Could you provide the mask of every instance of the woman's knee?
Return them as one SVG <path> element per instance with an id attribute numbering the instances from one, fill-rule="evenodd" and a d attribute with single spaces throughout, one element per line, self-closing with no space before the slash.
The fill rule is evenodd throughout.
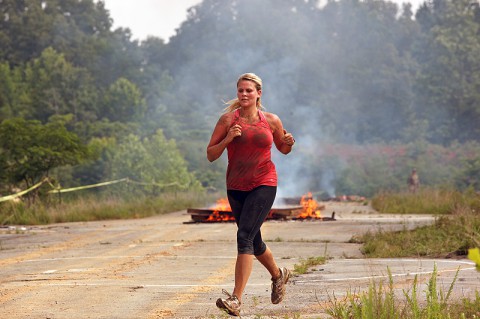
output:
<path id="1" fill-rule="evenodd" d="M 267 248 L 266 244 L 262 241 L 261 243 L 254 245 L 254 254 L 255 256 L 259 256 L 264 254 Z"/>
<path id="2" fill-rule="evenodd" d="M 253 255 L 255 250 L 253 240 L 249 238 L 248 234 L 249 233 L 243 232 L 239 230 L 237 233 L 237 250 L 239 254 L 251 254 Z"/>

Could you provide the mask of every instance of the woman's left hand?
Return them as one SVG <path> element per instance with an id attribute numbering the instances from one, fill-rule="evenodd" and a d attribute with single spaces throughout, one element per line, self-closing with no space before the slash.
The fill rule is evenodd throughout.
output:
<path id="1" fill-rule="evenodd" d="M 287 133 L 287 132 L 284 128 L 283 132 L 284 134 L 283 141 L 284 143 L 290 146 L 293 146 L 295 142 L 295 139 L 294 139 L 292 134 L 291 133 Z"/>

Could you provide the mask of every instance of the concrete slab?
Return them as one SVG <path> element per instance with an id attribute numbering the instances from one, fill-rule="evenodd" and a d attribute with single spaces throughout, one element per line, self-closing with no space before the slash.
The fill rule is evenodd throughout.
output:
<path id="1" fill-rule="evenodd" d="M 184 224 L 191 217 L 183 211 L 147 219 L 60 224 L 22 229 L 0 229 L 0 317 L 13 318 L 229 318 L 215 307 L 215 300 L 221 296 L 222 289 L 232 291 L 236 250 L 235 237 L 235 225 L 231 223 L 205 224 Z M 396 292 L 400 295 L 410 288 L 416 275 L 423 288 L 436 266 L 438 273 L 438 289 L 448 289 L 456 274 L 455 296 L 467 296 L 480 289 L 480 275 L 469 260 L 395 259 L 363 259 L 358 244 L 347 243 L 351 237 L 371 229 L 396 229 L 429 224 L 435 219 L 431 216 L 387 216 L 379 214 L 367 207 L 355 204 L 327 203 L 325 215 L 336 210 L 337 221 L 322 222 L 310 221 L 270 221 L 265 223 L 262 232 L 279 265 L 292 268 L 303 259 L 326 255 L 331 258 L 327 264 L 317 267 L 307 274 L 294 277 L 288 286 L 286 299 L 279 305 L 270 304 L 270 278 L 265 269 L 257 262 L 245 292 L 242 318 L 327 318 L 326 310 L 332 297 L 342 298 L 349 292 L 367 289 L 372 280 L 387 282 L 390 270 Z"/>

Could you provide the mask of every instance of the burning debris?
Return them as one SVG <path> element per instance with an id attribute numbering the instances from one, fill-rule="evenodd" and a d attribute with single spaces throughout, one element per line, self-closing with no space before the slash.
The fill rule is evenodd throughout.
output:
<path id="1" fill-rule="evenodd" d="M 295 218 L 300 219 L 322 219 L 321 210 L 319 209 L 323 208 L 324 210 L 324 206 L 320 207 L 317 201 L 313 199 L 312 195 L 313 194 L 309 193 L 308 194 L 301 197 L 300 204 L 302 205 L 303 209 L 300 215 Z"/>
<path id="2" fill-rule="evenodd" d="M 272 207 L 266 219 L 269 220 L 334 220 L 334 212 L 331 217 L 323 217 L 320 211 L 326 207 L 319 204 L 313 197 L 311 193 L 309 193 L 301 197 L 291 198 L 285 198 L 281 200 L 284 204 L 283 206 Z M 234 222 L 234 217 L 227 199 L 223 198 L 218 200 L 214 206 L 206 209 L 199 209 L 191 208 L 187 209 L 187 213 L 191 215 L 192 222 L 196 223 L 199 222 L 205 223 L 218 222 Z"/>
<path id="3" fill-rule="evenodd" d="M 234 217 L 229 204 L 228 199 L 224 198 L 217 200 L 217 204 L 213 207 L 213 211 L 204 222 L 223 222 L 234 221 Z"/>

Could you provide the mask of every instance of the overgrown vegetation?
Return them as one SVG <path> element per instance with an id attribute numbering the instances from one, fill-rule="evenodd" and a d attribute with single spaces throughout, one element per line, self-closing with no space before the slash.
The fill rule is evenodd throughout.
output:
<path id="1" fill-rule="evenodd" d="M 317 1 L 247 1 L 240 7 L 236 1 L 204 0 L 190 12 L 187 20 L 169 42 L 153 37 L 141 42 L 132 40 L 129 29 L 112 29 L 113 22 L 102 1 L 2 0 L 0 6 L 0 194 L 5 196 L 27 188 L 47 176 L 57 182 L 55 186 L 70 187 L 97 183 L 125 177 L 152 186 L 144 191 L 123 196 L 117 193 L 48 201 L 0 203 L 0 224 L 40 224 L 60 222 L 143 217 L 210 202 L 201 188 L 224 188 L 225 162 L 208 163 L 205 159 L 205 148 L 224 101 L 235 95 L 234 79 L 242 72 L 253 71 L 265 79 L 266 89 L 263 98 L 268 110 L 278 114 L 286 127 L 298 138 L 294 155 L 302 165 L 298 172 L 290 160 L 286 169 L 299 188 L 303 182 L 306 191 L 368 196 L 383 192 L 373 198 L 373 206 L 384 213 L 422 213 L 439 215 L 434 225 L 391 233 L 367 233 L 362 238 L 364 253 L 370 257 L 430 256 L 466 253 L 466 249 L 480 246 L 480 206 L 477 192 L 480 187 L 480 93 L 480 36 L 480 5 L 472 0 L 428 0 L 414 13 L 407 4 L 402 10 L 389 1 L 338 0 L 319 7 Z M 406 176 L 414 166 L 419 170 L 421 185 L 446 189 L 424 189 L 416 194 L 397 193 L 406 188 Z M 184 184 L 186 191 L 175 193 L 160 193 L 154 184 Z M 363 304 L 373 304 L 380 291 L 373 287 Z M 242 32 L 259 22 L 273 20 L 277 23 L 263 25 L 252 33 Z M 379 304 L 386 318 L 392 309 L 387 297 Z M 463 311 L 480 303 L 478 298 L 458 306 Z M 319 260 L 303 260 L 305 268 Z M 200 82 L 204 94 L 198 94 Z"/>
<path id="2" fill-rule="evenodd" d="M 427 193 L 419 193 L 418 198 L 428 196 L 432 201 L 421 202 L 414 197 L 402 197 L 397 200 L 401 202 L 405 199 L 412 201 L 406 208 L 415 213 L 431 213 L 435 214 L 449 212 L 450 208 L 447 204 L 452 202 L 451 196 L 458 196 L 452 190 L 466 191 L 467 190 L 480 190 L 480 161 L 477 156 L 480 152 L 480 144 L 476 142 L 443 146 L 430 144 L 420 141 L 415 143 L 386 145 L 382 143 L 366 145 L 324 144 L 317 149 L 313 148 L 308 150 L 310 156 L 306 157 L 306 167 L 313 171 L 313 176 L 317 177 L 316 183 L 310 184 L 311 189 L 322 189 L 327 191 L 326 186 L 330 186 L 329 195 L 359 195 L 379 199 L 382 193 L 401 195 L 408 190 L 407 180 L 413 168 L 416 168 L 420 178 L 420 187 Z M 393 213 L 404 213 L 389 202 L 387 207 L 378 207 Z M 325 183 L 330 177 L 331 183 Z M 402 202 L 401 208 L 405 207 Z"/>
<path id="3" fill-rule="evenodd" d="M 425 187 L 415 193 L 407 192 L 382 192 L 376 195 L 372 199 L 371 204 L 374 209 L 380 212 L 390 214 L 422 214 L 445 215 L 455 213 L 463 212 L 463 210 L 480 211 L 480 195 L 476 194 L 473 188 L 469 188 L 462 192 L 454 189 Z"/>
<path id="4" fill-rule="evenodd" d="M 329 297 L 329 302 L 327 313 L 335 319 L 387 318 L 392 319 L 426 319 L 435 318 L 440 319 L 463 318 L 478 318 L 480 315 L 480 293 L 476 292 L 474 299 L 462 298 L 459 300 L 452 300 L 451 296 L 454 285 L 458 277 L 458 270 L 449 288 L 446 292 L 437 288 L 437 269 L 435 267 L 425 290 L 425 298 L 421 298 L 420 293 L 420 284 L 416 275 L 411 289 L 407 291 L 403 290 L 399 297 L 399 292 L 395 291 L 393 278 L 389 270 L 389 281 L 386 287 L 383 282 L 378 282 L 372 281 L 367 291 L 357 293 L 349 291 L 345 298 L 339 299 L 334 295 Z"/>
<path id="5" fill-rule="evenodd" d="M 424 213 L 419 207 L 438 216 L 434 224 L 413 229 L 405 227 L 402 231 L 390 232 L 380 230 L 376 232 L 369 232 L 351 241 L 363 243 L 362 252 L 369 258 L 422 257 L 442 257 L 453 255 L 466 256 L 469 248 L 480 247 L 480 195 L 471 189 L 461 192 L 453 190 L 426 188 L 417 193 L 381 193 L 373 198 L 373 206 L 382 213 Z M 389 318 L 413 319 L 444 318 L 478 318 L 480 314 L 480 291 L 475 291 L 475 296 L 461 297 L 451 295 L 458 276 L 458 271 L 449 288 L 446 292 L 437 289 L 437 270 L 435 265 L 432 275 L 427 284 L 424 299 L 419 293 L 420 284 L 416 275 L 411 288 L 400 292 L 395 290 L 392 276 L 389 269 L 389 281 L 386 287 L 383 282 L 372 281 L 367 291 L 359 292 L 348 291 L 346 297 L 340 299 L 336 295 L 330 296 L 326 309 L 327 314 L 336 319 Z M 325 259 L 312 257 L 294 266 L 297 274 L 306 273 L 309 269 Z"/>
<path id="6" fill-rule="evenodd" d="M 463 192 L 428 189 L 422 191 L 417 194 L 405 193 L 398 194 L 394 193 L 377 195 L 372 201 L 375 208 L 381 212 L 388 213 L 394 212 L 401 213 L 417 213 L 422 212 L 417 207 L 423 207 L 433 214 L 437 213 L 441 214 L 432 225 L 425 226 L 410 230 L 405 227 L 403 230 L 395 232 L 380 231 L 376 232 L 369 232 L 356 239 L 363 243 L 362 252 L 368 257 L 377 258 L 418 256 L 439 257 L 451 255 L 466 255 L 469 248 L 480 247 L 480 195 L 470 190 Z"/>
<path id="7" fill-rule="evenodd" d="M 202 192 L 189 192 L 164 193 L 158 196 L 133 196 L 129 195 L 121 196 L 110 195 L 106 194 L 102 196 L 94 195 L 73 198 L 58 202 L 55 198 L 49 203 L 36 202 L 34 206 L 24 202 L 14 202 L 0 203 L 0 225 L 33 225 L 68 222 L 89 221 L 115 219 L 121 219 L 142 218 L 175 211 L 183 210 L 189 207 L 195 207 L 198 205 L 205 205 L 213 202 L 214 195 L 208 195 Z"/>
<path id="8" fill-rule="evenodd" d="M 211 163 L 205 160 L 205 148 L 225 101 L 235 96 L 235 80 L 241 72 L 257 72 L 265 81 L 263 101 L 268 111 L 278 114 L 287 129 L 297 137 L 296 149 L 286 161 L 277 161 L 282 176 L 292 175 L 301 192 L 335 191 L 339 194 L 370 196 L 381 190 L 401 190 L 410 169 L 417 166 L 423 185 L 435 186 L 448 184 L 462 189 L 471 186 L 479 190 L 480 164 L 478 156 L 480 133 L 480 78 L 477 73 L 480 66 L 480 8 L 475 0 L 428 0 L 414 13 L 411 6 L 399 7 L 390 1 L 328 0 L 320 7 L 317 1 L 246 0 L 244 7 L 234 1 L 204 0 L 194 7 L 171 41 L 152 37 L 142 41 L 133 40 L 129 29 L 113 29 L 113 22 L 102 1 L 4 0 L 0 2 L 0 127 L 0 194 L 6 196 L 48 175 L 65 187 L 93 184 L 126 177 L 142 182 L 185 184 L 220 189 L 224 187 L 225 160 Z M 265 25 L 252 35 L 242 31 L 259 22 L 272 19 L 277 22 Z M 37 127 L 40 134 L 31 136 L 26 128 Z M 207 93 L 197 94 L 199 82 Z M 295 157 L 301 165 L 293 165 L 290 157 Z"/>

